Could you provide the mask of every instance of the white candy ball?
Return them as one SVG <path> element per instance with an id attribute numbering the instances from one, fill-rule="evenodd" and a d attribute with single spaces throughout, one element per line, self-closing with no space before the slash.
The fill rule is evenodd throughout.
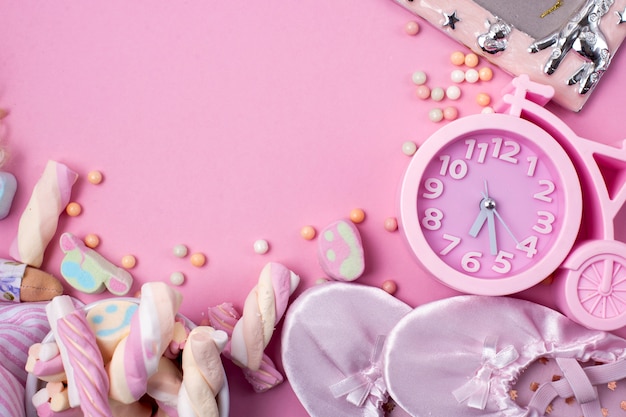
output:
<path id="1" fill-rule="evenodd" d="M 254 245 L 254 249 L 255 253 L 260 254 L 264 254 L 268 252 L 269 248 L 269 244 L 266 240 L 262 239 L 258 239 L 260 240 L 255 241 L 253 247 Z"/>
<path id="2" fill-rule="evenodd" d="M 429 115 L 429 119 L 433 122 L 440 122 L 443 118 L 443 111 L 439 108 L 434 108 L 430 110 Z"/>
<path id="3" fill-rule="evenodd" d="M 436 87 L 431 90 L 431 99 L 435 101 L 440 101 L 444 99 L 445 95 L 445 91 L 440 87 Z"/>
<path id="4" fill-rule="evenodd" d="M 477 70 L 473 69 L 470 69 L 466 71 L 465 76 L 465 80 L 469 83 L 476 83 L 479 79 L 479 74 Z"/>
<path id="5" fill-rule="evenodd" d="M 446 96 L 451 100 L 457 100 L 459 99 L 461 95 L 461 91 L 459 87 L 455 85 L 448 87 L 446 91 Z"/>
<path id="6" fill-rule="evenodd" d="M 414 84 L 418 85 L 422 85 L 426 83 L 427 79 L 427 75 L 422 71 L 417 71 L 412 74 L 412 80 Z"/>
<path id="7" fill-rule="evenodd" d="M 188 249 L 185 245 L 182 244 L 179 244 L 179 245 L 174 246 L 173 251 L 174 256 L 175 256 L 179 258 L 184 258 L 186 255 L 187 257 Z"/>
<path id="8" fill-rule="evenodd" d="M 410 141 L 407 141 L 403 143 L 402 147 L 402 151 L 405 155 L 410 156 L 412 156 L 417 150 L 417 146 L 414 142 Z"/>
<path id="9" fill-rule="evenodd" d="M 170 282 L 174 285 L 179 286 L 183 284 L 185 280 L 185 275 L 181 272 L 175 272 L 170 275 Z"/>
<path id="10" fill-rule="evenodd" d="M 462 83 L 465 79 L 465 74 L 462 70 L 458 69 L 457 70 L 453 70 L 451 73 L 451 80 L 455 83 Z"/>

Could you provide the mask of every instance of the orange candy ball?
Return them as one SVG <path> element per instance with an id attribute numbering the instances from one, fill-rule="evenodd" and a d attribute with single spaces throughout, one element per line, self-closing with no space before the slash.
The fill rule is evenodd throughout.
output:
<path id="1" fill-rule="evenodd" d="M 196 267 L 201 267 L 205 265 L 206 263 L 206 257 L 204 254 L 200 253 L 193 253 L 195 254 L 191 255 L 190 260 L 191 264 Z"/>
<path id="2" fill-rule="evenodd" d="M 103 179 L 103 174 L 99 171 L 95 170 L 88 173 L 87 178 L 90 183 L 96 185 L 101 183 Z"/>
<path id="3" fill-rule="evenodd" d="M 476 101 L 480 106 L 484 107 L 488 106 L 491 102 L 491 98 L 488 94 L 484 93 L 478 93 L 476 97 Z"/>
<path id="4" fill-rule="evenodd" d="M 351 210 L 349 217 L 352 222 L 357 224 L 363 222 L 365 218 L 365 213 L 362 209 L 358 208 L 354 208 L 356 209 Z"/>
<path id="5" fill-rule="evenodd" d="M 309 225 L 302 227 L 300 231 L 301 236 L 306 240 L 310 240 L 314 239 L 316 235 L 316 231 L 314 227 Z"/>
<path id="6" fill-rule="evenodd" d="M 70 216 L 75 217 L 81 214 L 82 210 L 82 209 L 81 205 L 75 202 L 70 202 L 66 207 L 66 213 Z"/>
<path id="7" fill-rule="evenodd" d="M 484 67 L 479 70 L 479 79 L 482 81 L 490 81 L 493 77 L 493 72 L 491 68 L 487 67 Z"/>
<path id="8" fill-rule="evenodd" d="M 89 234 L 85 236 L 84 241 L 85 245 L 90 248 L 94 249 L 95 248 L 100 244 L 100 240 L 98 236 L 94 234 Z"/>
<path id="9" fill-rule="evenodd" d="M 465 65 L 471 68 L 473 68 L 477 66 L 479 62 L 479 60 L 478 56 L 474 53 L 470 53 L 465 56 L 465 57 L 464 61 Z"/>
<path id="10" fill-rule="evenodd" d="M 136 258 L 132 255 L 126 255 L 122 257 L 121 263 L 123 268 L 127 269 L 131 269 L 135 267 L 136 265 Z"/>
<path id="11" fill-rule="evenodd" d="M 450 57 L 450 61 L 455 65 L 459 66 L 464 64 L 465 62 L 465 54 L 459 51 L 456 51 L 452 53 Z"/>

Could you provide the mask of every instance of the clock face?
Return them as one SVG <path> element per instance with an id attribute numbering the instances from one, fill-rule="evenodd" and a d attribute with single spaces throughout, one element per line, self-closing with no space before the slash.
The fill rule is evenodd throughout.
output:
<path id="1" fill-rule="evenodd" d="M 406 174 L 401 196 L 402 224 L 410 244 L 419 259 L 436 277 L 452 287 L 465 292 L 484 294 L 506 294 L 521 291 L 541 281 L 557 268 L 572 247 L 580 225 L 581 209 L 581 194 L 577 174 L 565 151 L 547 132 L 525 120 L 505 115 L 479 115 L 461 119 L 444 127 L 427 140 L 414 156 Z"/>

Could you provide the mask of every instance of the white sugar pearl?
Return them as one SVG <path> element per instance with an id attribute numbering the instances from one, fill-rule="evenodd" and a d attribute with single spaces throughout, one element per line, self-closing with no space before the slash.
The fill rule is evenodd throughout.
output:
<path id="1" fill-rule="evenodd" d="M 405 155 L 410 156 L 412 156 L 417 150 L 417 146 L 414 142 L 410 141 L 407 141 L 403 143 L 402 147 L 402 151 Z"/>
<path id="2" fill-rule="evenodd" d="M 418 85 L 422 85 L 426 83 L 427 79 L 427 75 L 422 71 L 417 71 L 412 74 L 412 80 L 414 84 Z"/>
<path id="3" fill-rule="evenodd" d="M 445 95 L 445 91 L 440 87 L 436 87 L 431 90 L 431 99 L 435 101 L 440 101 L 444 99 Z"/>
<path id="4" fill-rule="evenodd" d="M 183 257 L 187 256 L 188 250 L 186 246 L 182 244 L 181 244 L 174 246 L 173 251 L 174 256 L 178 257 L 179 258 L 185 258 Z"/>
<path id="5" fill-rule="evenodd" d="M 170 282 L 174 285 L 179 286 L 183 284 L 185 280 L 185 275 L 181 272 L 175 272 L 170 275 Z"/>
<path id="6" fill-rule="evenodd" d="M 482 109 L 481 113 L 486 114 L 488 114 L 495 113 L 495 109 L 494 111 L 493 107 L 487 106 Z"/>
<path id="7" fill-rule="evenodd" d="M 457 100 L 459 99 L 461 95 L 461 91 L 459 87 L 454 85 L 449 87 L 448 87 L 446 91 L 446 96 L 451 100 Z"/>
<path id="8" fill-rule="evenodd" d="M 465 79 L 465 73 L 462 71 L 464 70 L 456 69 L 458 70 L 453 70 L 451 73 L 451 78 L 452 82 L 457 83 L 462 83 Z"/>
<path id="9" fill-rule="evenodd" d="M 260 240 L 255 241 L 253 247 L 254 245 L 254 249 L 255 253 L 260 254 L 264 254 L 268 252 L 269 248 L 269 244 L 266 240 L 262 239 L 258 239 Z"/>
<path id="10" fill-rule="evenodd" d="M 432 109 L 431 109 L 428 116 L 431 121 L 434 122 L 440 122 L 443 118 L 443 111 L 439 108 L 434 108 Z"/>
<path id="11" fill-rule="evenodd" d="M 470 69 L 466 71 L 465 76 L 465 80 L 469 83 L 476 83 L 479 79 L 479 74 L 477 70 L 473 69 Z"/>

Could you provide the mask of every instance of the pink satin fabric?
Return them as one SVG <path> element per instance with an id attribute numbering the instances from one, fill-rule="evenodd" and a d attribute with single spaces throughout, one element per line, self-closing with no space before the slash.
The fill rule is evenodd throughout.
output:
<path id="1" fill-rule="evenodd" d="M 384 374 L 389 395 L 412 416 L 452 416 L 517 417 L 541 415 L 534 410 L 522 407 L 512 400 L 508 394 L 523 370 L 539 358 L 572 358 L 582 362 L 592 360 L 605 363 L 619 362 L 626 357 L 626 340 L 605 332 L 586 329 L 553 310 L 531 302 L 506 297 L 458 296 L 420 306 L 401 319 L 388 335 L 383 352 Z"/>
<path id="2" fill-rule="evenodd" d="M 381 406 L 387 398 L 386 387 L 383 378 L 382 350 L 386 336 L 402 317 L 412 310 L 409 306 L 380 289 L 352 283 L 331 282 L 308 289 L 295 300 L 286 314 L 282 337 L 282 359 L 286 375 L 294 391 L 309 414 L 314 417 L 343 416 L 359 416 L 374 417 L 384 415 Z"/>

